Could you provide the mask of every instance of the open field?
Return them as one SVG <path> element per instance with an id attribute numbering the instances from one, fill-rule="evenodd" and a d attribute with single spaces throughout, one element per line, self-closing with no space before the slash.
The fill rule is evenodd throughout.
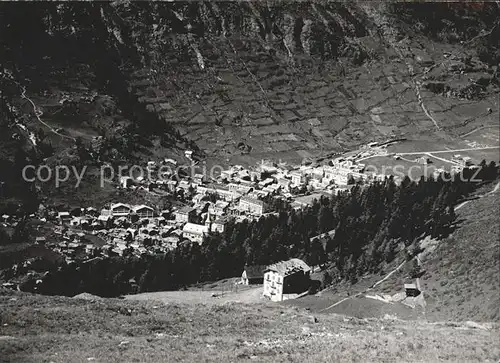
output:
<path id="1" fill-rule="evenodd" d="M 222 290 L 172 291 L 144 293 L 126 296 L 126 300 L 147 301 L 156 301 L 165 303 L 194 304 L 221 305 L 228 302 L 251 303 L 263 303 L 267 302 L 262 297 L 262 286 L 249 288 L 247 287 L 238 286 Z"/>
<path id="2" fill-rule="evenodd" d="M 454 154 L 459 154 L 464 157 L 469 156 L 474 164 L 478 164 L 484 159 L 488 163 L 492 161 L 496 162 L 497 164 L 500 160 L 500 147 L 496 148 L 483 150 L 470 150 L 455 152 L 451 152 L 439 153 L 435 154 L 441 158 L 451 160 Z"/>
<path id="3" fill-rule="evenodd" d="M 390 175 L 407 175 L 411 174 L 411 179 L 417 179 L 424 174 L 424 165 L 418 164 L 418 163 L 400 159 L 401 160 L 397 160 L 390 156 L 376 156 L 370 158 L 364 159 L 362 162 L 366 165 L 365 170 L 379 174 Z M 407 159 L 412 160 L 416 158 L 412 156 Z M 431 168 L 427 174 L 432 173 Z"/>
<path id="4" fill-rule="evenodd" d="M 240 361 L 269 362 L 273 361 L 316 362 L 349 361 L 353 362 L 386 361 L 432 362 L 439 361 L 496 362 L 500 357 L 497 341 L 499 328 L 496 324 L 406 322 L 387 316 L 382 319 L 359 319 L 330 314 L 316 315 L 316 319 L 302 309 L 277 305 L 264 306 L 229 303 L 213 306 L 176 304 L 158 304 L 148 301 L 124 301 L 116 299 L 83 300 L 59 297 L 40 296 L 1 290 L 0 297 L 0 362 L 129 362 L 135 361 L 148 362 L 217 362 Z"/>
<path id="5" fill-rule="evenodd" d="M 433 151 L 453 150 L 455 149 L 472 148 L 464 140 L 447 137 L 441 137 L 437 134 L 435 138 L 424 138 L 417 140 L 413 139 L 407 140 L 393 144 L 387 147 L 387 151 L 391 153 L 415 153 Z"/>
<path id="6" fill-rule="evenodd" d="M 465 142 L 472 146 L 478 146 L 476 147 L 487 146 L 495 146 L 500 144 L 499 134 L 500 132 L 498 123 L 493 126 L 487 126 L 480 128 L 475 131 L 466 134 L 461 136 Z"/>

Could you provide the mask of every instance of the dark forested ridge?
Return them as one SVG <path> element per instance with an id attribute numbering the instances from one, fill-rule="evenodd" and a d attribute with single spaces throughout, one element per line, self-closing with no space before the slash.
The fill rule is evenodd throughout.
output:
<path id="1" fill-rule="evenodd" d="M 185 242 L 175 250 L 162 255 L 143 257 L 116 257 L 96 260 L 85 263 L 72 263 L 54 267 L 37 287 L 39 293 L 50 294 L 72 295 L 85 292 L 106 296 L 115 296 L 128 293 L 179 289 L 196 283 L 221 279 L 240 275 L 245 264 L 267 264 L 293 257 L 303 258 L 311 266 L 320 265 L 328 271 L 329 279 L 353 281 L 368 273 L 378 273 L 399 254 L 407 258 L 418 252 L 414 242 L 427 236 L 442 238 L 448 235 L 456 226 L 455 205 L 479 186 L 498 178 L 500 169 L 492 162 L 490 165 L 482 164 L 482 169 L 474 178 L 483 182 L 462 181 L 457 177 L 447 182 L 441 176 L 436 179 L 422 179 L 416 183 L 406 178 L 399 186 L 390 178 L 366 186 L 356 185 L 350 193 L 342 193 L 331 198 L 322 198 L 309 207 L 299 211 L 292 210 L 280 212 L 277 216 L 263 217 L 257 221 L 229 225 L 223 234 L 211 234 L 201 244 Z M 311 237 L 335 229 L 334 238 L 315 239 L 311 241 Z M 476 174 L 475 170 L 465 169 L 461 179 L 468 180 Z M 23 287 L 29 290 L 35 285 L 28 283 Z"/>

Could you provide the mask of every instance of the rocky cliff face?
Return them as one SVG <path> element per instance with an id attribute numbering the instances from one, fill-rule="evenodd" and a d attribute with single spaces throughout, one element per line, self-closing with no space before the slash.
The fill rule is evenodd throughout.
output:
<path id="1" fill-rule="evenodd" d="M 463 124 L 446 112 L 465 99 L 487 100 L 498 88 L 498 21 L 500 10 L 496 4 L 352 4 L 323 1 L 309 2 L 195 2 L 151 3 L 119 1 L 110 3 L 67 3 L 1 4 L 1 35 L 4 46 L 2 83 L 9 91 L 3 93 L 4 103 L 17 107 L 14 113 L 5 108 L 4 118 L 24 125 L 39 138 L 38 143 L 61 141 L 53 130 L 60 128 L 73 137 L 88 142 L 98 134 L 109 140 L 120 139 L 120 145 L 109 145 L 110 153 L 101 159 L 125 157 L 137 151 L 129 145 L 138 142 L 137 135 L 166 134 L 166 138 L 144 145 L 148 149 L 168 148 L 175 150 L 200 146 L 200 154 L 222 161 L 251 162 L 264 156 L 292 160 L 334 152 L 370 141 L 411 134 L 430 133 L 444 129 L 452 133 Z M 22 95 L 23 87 L 42 113 L 42 125 Z M 425 103 L 439 96 L 444 102 Z M 61 143 L 67 147 L 72 145 L 69 137 Z"/>

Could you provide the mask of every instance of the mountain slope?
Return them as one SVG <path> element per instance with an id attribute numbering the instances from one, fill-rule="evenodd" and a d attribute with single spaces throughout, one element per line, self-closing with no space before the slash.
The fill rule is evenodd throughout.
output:
<path id="1" fill-rule="evenodd" d="M 230 160 L 247 162 L 267 156 L 292 160 L 353 147 L 371 141 L 406 135 L 431 136 L 435 140 L 460 134 L 475 126 L 494 123 L 499 114 L 495 94 L 498 89 L 497 56 L 499 47 L 493 38 L 500 9 L 496 4 L 472 5 L 427 4 L 423 7 L 383 4 L 379 6 L 337 3 L 327 1 L 286 3 L 256 2 L 136 3 L 118 1 L 113 3 L 45 4 L 2 4 L 6 61 L 3 66 L 13 72 L 18 83 L 26 87 L 28 96 L 40 92 L 38 106 L 44 113 L 47 124 L 68 129 L 74 137 L 82 123 L 91 124 L 91 135 L 108 126 L 109 118 L 119 123 L 121 113 L 143 129 L 146 121 L 126 110 L 129 99 L 136 99 L 156 117 L 151 122 L 172 125 L 188 139 L 196 142 L 206 155 L 220 161 Z M 114 98 L 118 107 L 107 107 L 104 115 L 94 112 L 106 96 Z M 34 24 L 30 30 L 19 26 L 26 19 Z M 62 112 L 55 101 L 70 100 Z M 479 105 L 464 114 L 472 98 Z M 82 96 L 90 105 L 82 108 Z M 427 12 L 435 15 L 427 20 Z M 76 104 L 78 113 L 70 108 Z M 36 130 L 41 124 L 30 125 Z"/>
<path id="2" fill-rule="evenodd" d="M 278 361 L 324 362 L 339 361 L 467 361 L 496 362 L 500 356 L 497 344 L 498 326 L 490 324 L 405 322 L 388 317 L 384 319 L 365 319 L 347 318 L 336 315 L 318 315 L 315 320 L 306 311 L 273 305 L 245 305 L 237 304 L 207 305 L 186 305 L 121 301 L 115 299 L 89 300 L 39 296 L 2 290 L 0 296 L 1 305 L 0 316 L 0 358 L 6 362 L 30 362 L 41 361 L 64 362 L 103 361 L 143 361 L 147 362 L 168 361 L 224 361 L 249 360 L 261 362 Z"/>
<path id="3" fill-rule="evenodd" d="M 499 276 L 500 266 L 500 245 L 498 240 L 500 232 L 499 208 L 500 202 L 500 193 L 498 189 L 490 194 L 466 204 L 457 211 L 459 227 L 451 236 L 440 242 L 436 250 L 425 259 L 423 265 L 426 271 L 422 279 L 422 288 L 426 290 L 427 314 L 446 319 L 458 320 L 469 319 L 480 321 L 500 321 L 500 298 L 498 292 L 500 288 Z M 484 193 L 491 192 L 491 187 L 487 191 L 483 189 Z"/>

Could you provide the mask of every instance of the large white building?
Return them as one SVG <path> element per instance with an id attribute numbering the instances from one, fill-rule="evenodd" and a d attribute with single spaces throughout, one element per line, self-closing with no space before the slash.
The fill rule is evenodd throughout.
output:
<path id="1" fill-rule="evenodd" d="M 304 261 L 294 258 L 289 260 L 276 263 L 267 267 L 264 273 L 264 290 L 263 295 L 273 301 L 281 301 L 286 300 L 287 295 L 293 295 L 302 293 L 308 290 L 310 283 L 310 268 Z"/>
<path id="2" fill-rule="evenodd" d="M 209 227 L 205 225 L 203 225 L 192 223 L 186 223 L 183 228 L 183 236 L 193 242 L 196 242 L 200 244 L 203 242 L 203 237 L 207 235 L 209 231 Z"/>
<path id="3" fill-rule="evenodd" d="M 256 215 L 262 215 L 266 210 L 266 206 L 264 202 L 260 200 L 252 198 L 247 196 L 243 196 L 240 200 L 239 205 L 239 209 L 242 211 L 248 212 L 248 213 Z"/>

